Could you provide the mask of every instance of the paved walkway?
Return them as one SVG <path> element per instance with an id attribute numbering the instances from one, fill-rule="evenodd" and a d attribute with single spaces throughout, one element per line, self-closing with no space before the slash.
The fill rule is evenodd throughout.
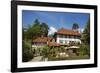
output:
<path id="1" fill-rule="evenodd" d="M 41 61 L 43 56 L 36 56 L 38 57 L 34 57 L 30 62 L 36 62 Z"/>

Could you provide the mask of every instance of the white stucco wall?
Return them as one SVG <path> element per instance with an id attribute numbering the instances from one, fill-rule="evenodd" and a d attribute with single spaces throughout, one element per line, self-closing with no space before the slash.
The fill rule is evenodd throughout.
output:
<path id="1" fill-rule="evenodd" d="M 60 43 L 60 40 L 63 40 L 63 43 L 64 45 L 66 40 L 67 42 L 68 43 L 70 42 L 68 41 L 73 41 L 80 42 L 81 44 L 81 40 L 77 38 L 63 38 L 65 37 L 62 38 L 58 36 L 57 35 L 57 39 L 56 37 L 57 43 Z"/>

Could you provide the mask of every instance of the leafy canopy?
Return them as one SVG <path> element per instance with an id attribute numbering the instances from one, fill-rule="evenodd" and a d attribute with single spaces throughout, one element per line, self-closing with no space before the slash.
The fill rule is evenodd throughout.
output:
<path id="1" fill-rule="evenodd" d="M 49 28 L 47 24 L 43 22 L 44 23 L 40 23 L 38 19 L 36 19 L 32 25 L 28 27 L 26 31 L 24 31 L 24 35 L 25 37 L 23 38 L 30 39 L 42 36 L 47 36 L 48 34 L 48 32 Z"/>

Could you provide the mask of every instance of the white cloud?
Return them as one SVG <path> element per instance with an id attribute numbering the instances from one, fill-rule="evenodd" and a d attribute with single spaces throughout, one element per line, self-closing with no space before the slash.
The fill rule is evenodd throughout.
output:
<path id="1" fill-rule="evenodd" d="M 57 29 L 51 26 L 49 30 L 48 36 L 49 35 L 53 34 L 58 31 L 57 30 Z"/>

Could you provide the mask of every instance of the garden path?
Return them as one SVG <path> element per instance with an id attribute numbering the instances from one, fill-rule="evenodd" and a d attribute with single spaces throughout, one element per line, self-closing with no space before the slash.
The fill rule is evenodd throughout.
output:
<path id="1" fill-rule="evenodd" d="M 41 61 L 43 56 L 37 56 L 33 58 L 30 62 L 36 62 Z"/>

